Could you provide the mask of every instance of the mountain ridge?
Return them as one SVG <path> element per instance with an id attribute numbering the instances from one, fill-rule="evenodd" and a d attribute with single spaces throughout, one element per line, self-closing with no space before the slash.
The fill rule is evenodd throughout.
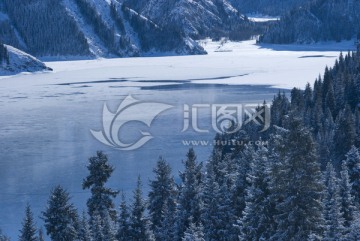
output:
<path id="1" fill-rule="evenodd" d="M 135 4 L 130 1 L 108 0 L 35 0 L 25 2 L 21 0 L 2 0 L 0 4 L 0 41 L 29 53 L 37 57 L 70 58 L 76 56 L 80 58 L 86 56 L 91 58 L 98 57 L 128 57 L 170 54 L 177 55 L 206 54 L 205 50 L 193 40 L 198 38 L 212 36 L 222 37 L 232 31 L 237 31 L 243 27 L 252 24 L 226 0 L 198 0 L 164 1 L 142 0 Z"/>
<path id="2" fill-rule="evenodd" d="M 260 37 L 259 41 L 265 43 L 287 44 L 292 43 L 298 43 L 309 44 L 321 41 L 334 41 L 350 40 L 360 33 L 360 14 L 354 14 L 360 12 L 360 1 L 338 0 L 328 0 L 330 1 L 316 0 L 302 7 L 295 8 L 284 15 L 279 22 L 273 25 Z"/>

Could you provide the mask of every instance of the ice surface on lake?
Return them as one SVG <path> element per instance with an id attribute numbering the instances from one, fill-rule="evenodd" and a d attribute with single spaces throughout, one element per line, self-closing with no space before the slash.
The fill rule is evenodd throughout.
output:
<path id="1" fill-rule="evenodd" d="M 160 155 L 170 162 L 176 178 L 188 148 L 182 144 L 182 140 L 213 140 L 214 132 L 198 135 L 193 131 L 181 132 L 183 125 L 183 104 L 261 103 L 264 99 L 270 101 L 279 88 L 304 87 L 307 82 L 313 82 L 326 65 L 332 66 L 340 50 L 346 51 L 353 48 L 352 42 L 324 44 L 313 46 L 278 46 L 274 45 L 258 46 L 252 41 L 237 43 L 223 41 L 214 43 L 203 39 L 202 44 L 210 54 L 203 56 L 161 57 L 151 58 L 105 59 L 45 63 L 54 69 L 53 73 L 22 74 L 0 79 L 0 183 L 0 228 L 16 241 L 22 220 L 25 204 L 29 201 L 37 218 L 41 215 L 51 187 L 60 184 L 67 188 L 80 211 L 84 209 L 89 192 L 81 190 L 82 179 L 87 175 L 87 158 L 95 154 L 96 150 L 104 150 L 109 156 L 111 163 L 117 168 L 108 185 L 114 188 L 123 189 L 129 198 L 135 185 L 137 176 L 141 175 L 146 188 L 156 162 Z M 140 126 L 153 134 L 155 138 L 137 151 L 122 152 L 103 145 L 91 136 L 90 129 L 100 130 L 102 126 L 101 120 L 103 103 L 107 102 L 112 111 L 116 110 L 119 104 L 129 94 L 140 100 L 156 101 L 176 106 L 158 117 L 150 129 L 145 126 Z M 210 153 L 211 146 L 195 147 L 199 161 L 206 161 Z M 205 111 L 201 114 L 200 123 L 202 128 L 209 127 L 209 113 Z M 131 124 L 127 130 L 129 140 L 136 137 L 137 131 Z M 38 225 L 42 225 L 42 221 L 37 219 Z"/>

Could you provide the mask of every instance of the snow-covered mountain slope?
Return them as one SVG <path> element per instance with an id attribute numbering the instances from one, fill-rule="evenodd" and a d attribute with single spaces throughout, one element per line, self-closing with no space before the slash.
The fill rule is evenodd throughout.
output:
<path id="1" fill-rule="evenodd" d="M 208 36 L 219 36 L 238 27 L 239 25 L 247 23 L 243 15 L 242 15 L 226 0 L 143 0 L 135 1 L 127 0 L 126 3 L 127 4 L 135 9 L 145 16 L 162 25 L 170 25 L 178 30 L 187 36 L 195 37 L 196 38 Z"/>
<path id="2" fill-rule="evenodd" d="M 42 71 L 46 70 L 51 71 L 52 69 L 48 67 L 42 62 L 34 57 L 20 50 L 8 45 L 0 45 L 3 49 L 2 53 L 5 53 L 5 57 L 0 59 L 0 76 L 5 75 L 11 75 L 16 74 L 22 72 L 33 72 Z"/>
<path id="3" fill-rule="evenodd" d="M 281 17 L 280 21 L 270 27 L 260 38 L 260 42 L 267 43 L 275 43 L 282 44 L 297 43 L 310 44 L 316 42 L 333 40 L 338 41 L 345 40 L 349 40 L 359 35 L 360 38 L 360 1 L 342 0 L 329 0 L 325 1 L 321 0 L 314 0 L 311 3 L 304 7 L 293 9 L 283 16 Z"/>
<path id="4" fill-rule="evenodd" d="M 6 44 L 14 46 L 37 57 L 43 57 L 73 58 L 77 56 L 81 58 L 85 56 L 92 57 L 116 57 L 157 55 L 202 54 L 206 53 L 204 49 L 186 35 L 183 34 L 164 23 L 145 16 L 132 8 L 124 5 L 122 1 L 116 0 L 36 0 L 29 1 L 17 0 L 1 0 L 0 5 L 0 40 Z"/>

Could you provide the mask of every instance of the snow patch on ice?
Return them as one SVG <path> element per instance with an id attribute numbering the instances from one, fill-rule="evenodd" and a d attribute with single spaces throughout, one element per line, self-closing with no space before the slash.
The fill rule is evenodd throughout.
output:
<path id="1" fill-rule="evenodd" d="M 246 15 L 250 21 L 257 22 L 263 22 L 276 21 L 280 20 L 280 16 L 271 16 L 259 14 L 248 14 Z"/>

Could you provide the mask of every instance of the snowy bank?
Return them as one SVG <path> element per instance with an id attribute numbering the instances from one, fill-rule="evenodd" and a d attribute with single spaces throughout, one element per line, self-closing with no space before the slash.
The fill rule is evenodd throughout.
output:
<path id="1" fill-rule="evenodd" d="M 8 61 L 4 61 L 0 66 L 0 76 L 11 75 L 17 74 L 23 72 L 33 72 L 42 71 L 46 70 L 51 71 L 52 69 L 48 67 L 42 62 L 34 57 L 20 50 L 8 45 L 5 45 L 6 48 L 8 53 Z"/>

